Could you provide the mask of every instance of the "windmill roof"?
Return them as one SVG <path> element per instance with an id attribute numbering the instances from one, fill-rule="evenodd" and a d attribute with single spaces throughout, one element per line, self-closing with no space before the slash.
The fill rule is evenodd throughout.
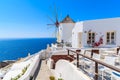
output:
<path id="1" fill-rule="evenodd" d="M 68 14 L 61 22 L 62 23 L 74 23 L 76 22 L 72 20 L 69 16 Z"/>

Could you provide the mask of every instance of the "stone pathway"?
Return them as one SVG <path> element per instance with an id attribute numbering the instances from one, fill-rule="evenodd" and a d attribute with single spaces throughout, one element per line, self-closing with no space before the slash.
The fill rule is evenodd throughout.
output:
<path id="1" fill-rule="evenodd" d="M 53 75 L 49 68 L 48 67 L 45 60 L 42 60 L 41 66 L 38 74 L 36 78 L 36 80 L 51 80 L 48 78 L 52 75 Z"/>

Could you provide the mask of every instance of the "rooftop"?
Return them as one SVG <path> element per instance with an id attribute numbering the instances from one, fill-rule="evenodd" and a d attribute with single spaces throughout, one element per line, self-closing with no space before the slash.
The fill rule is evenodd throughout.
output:
<path id="1" fill-rule="evenodd" d="M 62 23 L 74 23 L 76 22 L 72 20 L 68 14 L 61 22 Z"/>

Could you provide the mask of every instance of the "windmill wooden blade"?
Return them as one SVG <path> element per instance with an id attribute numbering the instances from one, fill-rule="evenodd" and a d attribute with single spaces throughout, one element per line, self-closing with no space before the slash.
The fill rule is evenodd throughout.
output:
<path id="1" fill-rule="evenodd" d="M 47 29 L 50 29 L 54 27 L 55 26 L 51 26 L 47 27 Z"/>
<path id="2" fill-rule="evenodd" d="M 55 30 L 52 35 L 55 37 L 57 36 L 57 28 L 55 28 Z"/>
<path id="3" fill-rule="evenodd" d="M 51 24 L 47 24 L 50 27 L 48 29 L 50 28 L 54 28 L 56 30 L 54 32 L 54 36 L 57 37 L 58 34 L 59 34 L 59 30 L 58 30 L 59 28 L 58 28 L 60 24 L 60 22 L 59 22 L 59 17 L 61 17 L 61 16 L 59 16 L 59 14 L 58 14 L 58 8 L 56 7 L 56 5 L 53 6 L 53 10 L 52 7 L 50 7 L 51 8 L 51 11 L 53 13 L 53 17 L 52 18 L 48 16 L 48 19 L 52 21 L 52 23 Z M 52 19 L 52 18 L 54 18 Z"/>
<path id="4" fill-rule="evenodd" d="M 59 19 L 62 20 L 62 12 L 60 10 L 60 15 Z"/>
<path id="5" fill-rule="evenodd" d="M 52 17 L 47 16 L 49 20 L 53 22 L 54 23 L 56 22 L 51 18 Z"/>
<path id="6" fill-rule="evenodd" d="M 53 9 L 50 5 L 50 10 L 51 12 L 53 17 L 55 18 L 55 14 L 54 7 Z"/>
<path id="7" fill-rule="evenodd" d="M 55 24 L 46 24 L 50 26 L 55 26 Z"/>
<path id="8" fill-rule="evenodd" d="M 55 4 L 54 9 L 56 21 L 58 21 L 58 14 L 57 9 Z"/>

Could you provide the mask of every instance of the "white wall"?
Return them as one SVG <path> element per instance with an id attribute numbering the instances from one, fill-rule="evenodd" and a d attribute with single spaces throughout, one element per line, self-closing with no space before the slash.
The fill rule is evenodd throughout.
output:
<path id="1" fill-rule="evenodd" d="M 71 42 L 72 37 L 71 39 L 72 35 L 72 30 L 75 24 L 73 23 L 61 23 L 59 29 L 60 34 L 61 38 L 61 40 L 64 40 L 64 42 L 69 42 L 70 41 Z"/>
<path id="2" fill-rule="evenodd" d="M 75 26 L 72 31 L 72 47 L 75 48 L 79 48 L 78 43 L 78 34 L 79 32 L 83 32 L 83 22 L 77 22 L 75 25 Z"/>
<path id="3" fill-rule="evenodd" d="M 33 60 L 27 70 L 23 76 L 21 76 L 19 80 L 30 80 L 30 76 L 33 76 L 35 72 L 35 71 L 37 68 L 38 67 L 40 58 L 39 59 L 40 55 L 38 54 L 36 55 L 34 55 L 33 59 L 31 60 Z M 40 51 L 40 53 L 41 53 L 41 52 Z"/>
<path id="4" fill-rule="evenodd" d="M 11 80 L 11 78 L 14 78 L 22 73 L 22 70 L 30 64 L 30 65 L 27 69 L 27 70 L 24 75 L 23 75 L 17 80 L 30 80 L 30 76 L 33 76 L 35 72 L 36 68 L 37 69 L 39 63 L 40 57 L 39 59 L 39 54 L 35 54 L 33 55 L 29 56 L 31 57 L 26 57 L 26 60 L 23 61 L 19 63 L 14 63 L 10 69 L 6 74 L 7 75 L 5 75 L 3 80 Z"/>
<path id="5" fill-rule="evenodd" d="M 48 65 L 49 69 L 52 69 L 53 68 L 53 64 L 54 62 L 50 57 L 47 61 L 47 67 Z"/>
<path id="6" fill-rule="evenodd" d="M 102 46 L 111 47 L 112 46 L 116 46 L 120 45 L 120 18 L 111 18 L 109 19 L 102 19 L 96 20 L 84 21 L 83 26 L 84 26 L 83 29 L 83 33 L 85 31 L 89 31 L 91 28 L 92 31 L 97 33 L 99 35 L 96 35 L 96 39 L 100 39 L 98 38 L 102 35 L 100 34 L 101 32 L 103 36 L 104 35 L 103 41 L 104 41 Z M 106 32 L 108 32 L 109 31 L 116 31 L 116 40 L 117 44 L 115 45 L 106 45 Z M 87 37 L 85 33 L 83 35 L 84 37 L 83 38 L 84 44 L 83 42 L 84 46 L 87 46 L 87 42 L 86 44 L 87 40 L 86 42 L 87 38 Z"/>
<path id="7" fill-rule="evenodd" d="M 77 66 L 75 66 L 71 63 L 65 60 L 59 60 L 56 64 L 55 72 L 57 77 L 59 78 L 61 73 L 61 77 L 65 80 L 92 80 L 87 76 L 83 73 L 83 72 L 78 70 L 76 67 Z"/>

